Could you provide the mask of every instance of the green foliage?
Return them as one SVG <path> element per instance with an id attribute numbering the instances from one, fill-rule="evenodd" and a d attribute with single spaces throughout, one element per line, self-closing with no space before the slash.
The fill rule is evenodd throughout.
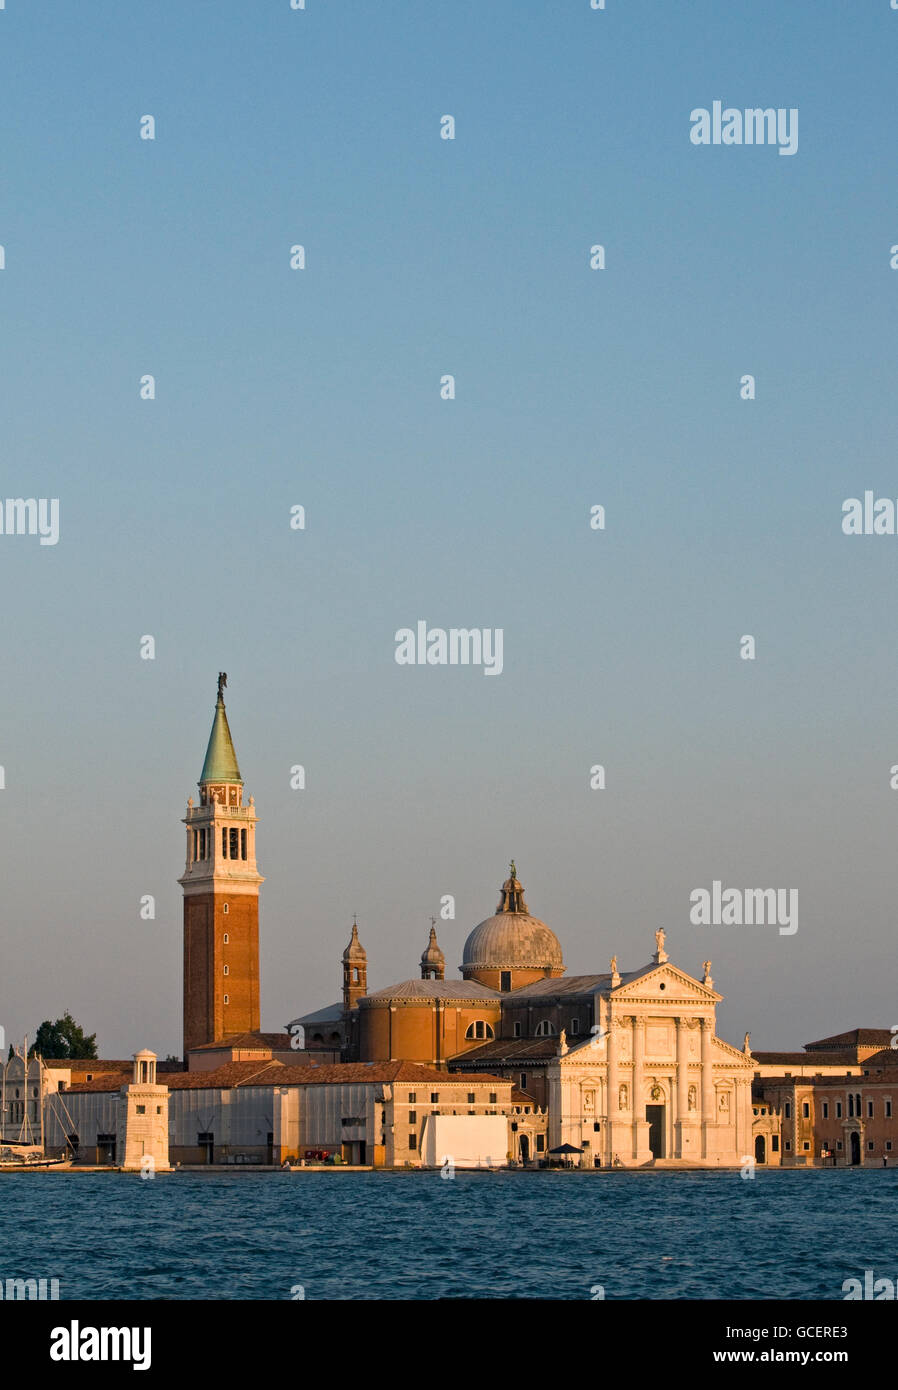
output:
<path id="1" fill-rule="evenodd" d="M 66 1010 L 62 1017 L 53 1022 L 46 1020 L 39 1026 L 30 1055 L 39 1054 L 46 1059 L 97 1059 L 96 1034 L 85 1036 L 83 1030 Z"/>

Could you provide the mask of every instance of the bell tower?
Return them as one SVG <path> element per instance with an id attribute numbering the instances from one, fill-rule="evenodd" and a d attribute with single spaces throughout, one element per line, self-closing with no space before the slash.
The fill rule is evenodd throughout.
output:
<path id="1" fill-rule="evenodd" d="M 199 785 L 199 806 L 189 797 L 184 823 L 187 828 L 186 870 L 179 880 L 184 892 L 184 934 L 183 1043 L 185 1065 L 190 1047 L 260 1029 L 259 979 L 258 898 L 262 878 L 256 867 L 254 799 L 244 805 L 242 781 L 222 696 L 228 677 L 220 672 L 216 708 Z"/>

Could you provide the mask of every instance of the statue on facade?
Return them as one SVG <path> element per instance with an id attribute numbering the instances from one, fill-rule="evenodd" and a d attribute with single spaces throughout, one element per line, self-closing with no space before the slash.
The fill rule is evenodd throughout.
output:
<path id="1" fill-rule="evenodd" d="M 223 672 L 219 672 L 218 679 L 218 694 L 221 698 L 223 694 L 223 690 L 227 685 L 227 674 Z"/>

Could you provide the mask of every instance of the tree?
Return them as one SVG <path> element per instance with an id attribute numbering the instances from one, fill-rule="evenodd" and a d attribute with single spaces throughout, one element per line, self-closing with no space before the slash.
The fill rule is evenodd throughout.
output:
<path id="1" fill-rule="evenodd" d="M 45 1059 L 97 1059 L 96 1034 L 86 1036 L 67 1009 L 62 1016 L 53 1023 L 46 1019 L 38 1028 L 30 1055 L 40 1054 Z"/>

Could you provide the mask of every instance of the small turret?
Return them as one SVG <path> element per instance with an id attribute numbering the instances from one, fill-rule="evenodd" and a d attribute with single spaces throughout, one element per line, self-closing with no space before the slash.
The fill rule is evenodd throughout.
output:
<path id="1" fill-rule="evenodd" d="M 367 994 L 367 955 L 359 939 L 356 918 L 354 914 L 351 938 L 342 956 L 343 968 L 343 1000 L 344 1010 L 347 1014 L 354 1008 L 359 998 Z"/>
<path id="2" fill-rule="evenodd" d="M 438 944 L 435 929 L 435 919 L 431 917 L 431 925 L 428 945 L 422 955 L 421 960 L 421 976 L 422 980 L 434 979 L 443 980 L 445 976 L 445 957 Z"/>

